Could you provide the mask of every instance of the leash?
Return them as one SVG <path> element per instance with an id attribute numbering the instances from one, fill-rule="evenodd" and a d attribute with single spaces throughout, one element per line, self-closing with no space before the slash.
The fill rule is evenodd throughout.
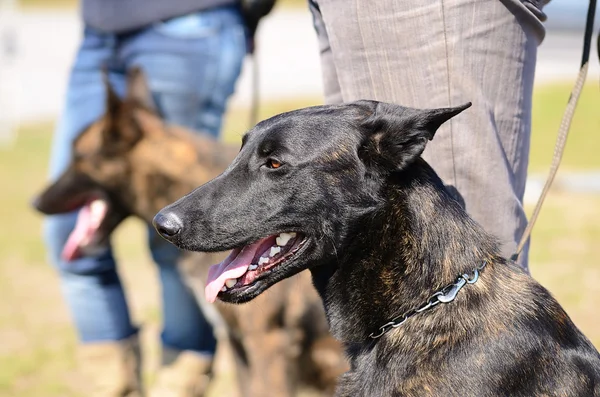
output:
<path id="1" fill-rule="evenodd" d="M 255 55 L 256 45 L 256 33 L 262 19 L 272 11 L 277 0 L 240 0 L 241 12 L 248 30 L 248 54 L 252 62 L 251 101 L 249 123 L 249 128 L 254 127 L 258 120 L 259 86 L 259 63 Z"/>
<path id="2" fill-rule="evenodd" d="M 543 203 L 554 180 L 564 152 L 568 135 L 577 104 L 586 79 L 589 66 L 590 51 L 594 25 L 594 19 L 596 11 L 596 0 L 591 0 L 588 9 L 584 38 L 583 51 L 579 73 L 569 99 L 560 125 L 549 174 L 529 222 L 522 236 L 515 253 L 511 256 L 511 260 L 517 261 L 524 247 L 529 239 L 531 232 L 537 219 Z M 600 35 L 597 43 L 599 55 L 600 53 Z"/>
<path id="3" fill-rule="evenodd" d="M 379 338 L 392 329 L 397 328 L 406 322 L 409 318 L 413 316 L 431 309 L 441 303 L 450 303 L 455 299 L 459 291 L 467 284 L 473 284 L 478 281 L 480 273 L 485 267 L 487 265 L 487 261 L 485 261 L 474 269 L 471 274 L 463 274 L 458 277 L 455 282 L 446 286 L 429 297 L 426 303 L 415 309 L 412 309 L 394 318 L 387 323 L 379 327 L 377 331 L 373 332 L 368 337 L 375 340 Z"/>
<path id="4" fill-rule="evenodd" d="M 249 123 L 249 128 L 253 127 L 257 124 L 258 120 L 259 94 L 259 63 L 256 57 L 254 51 L 250 55 L 250 59 L 252 60 L 252 64 L 251 101 Z"/>

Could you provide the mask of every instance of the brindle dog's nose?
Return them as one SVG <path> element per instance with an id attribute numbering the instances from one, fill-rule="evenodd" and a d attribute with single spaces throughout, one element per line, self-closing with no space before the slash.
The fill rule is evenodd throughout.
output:
<path id="1" fill-rule="evenodd" d="M 182 230 L 183 226 L 182 222 L 176 214 L 172 212 L 168 212 L 164 213 L 161 211 L 155 216 L 153 220 L 153 224 L 158 233 L 167 240 L 171 240 L 175 236 Z"/>

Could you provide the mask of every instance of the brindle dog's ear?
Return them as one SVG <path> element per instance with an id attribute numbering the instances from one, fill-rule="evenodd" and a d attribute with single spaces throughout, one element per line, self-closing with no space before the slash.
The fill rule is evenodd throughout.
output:
<path id="1" fill-rule="evenodd" d="M 432 109 L 419 109 L 409 108 L 393 104 L 374 101 L 360 101 L 356 103 L 361 107 L 367 107 L 372 112 L 362 121 L 361 125 L 365 133 L 365 138 L 359 152 L 360 157 L 368 164 L 376 164 L 388 170 L 401 170 L 414 161 L 422 154 L 428 140 L 432 140 L 438 128 L 449 119 L 471 106 L 470 102 L 456 107 Z"/>
<path id="2" fill-rule="evenodd" d="M 135 66 L 128 71 L 127 78 L 127 100 L 135 103 L 157 114 L 157 109 L 152 96 L 147 80 L 143 71 L 139 66 Z"/>
<path id="3" fill-rule="evenodd" d="M 109 75 L 105 67 L 102 74 L 105 89 L 106 101 L 106 112 L 103 118 L 104 123 L 102 132 L 103 144 L 103 149 L 108 152 L 112 151 L 118 153 L 134 145 L 141 137 L 141 133 L 138 127 L 132 122 L 131 109 L 123 102 L 115 91 L 109 80 Z"/>
<path id="4" fill-rule="evenodd" d="M 115 91 L 109 79 L 109 74 L 106 67 L 102 67 L 102 78 L 105 91 L 106 98 L 105 99 L 106 113 L 109 117 L 114 118 L 116 117 L 122 104 L 121 100 Z"/>

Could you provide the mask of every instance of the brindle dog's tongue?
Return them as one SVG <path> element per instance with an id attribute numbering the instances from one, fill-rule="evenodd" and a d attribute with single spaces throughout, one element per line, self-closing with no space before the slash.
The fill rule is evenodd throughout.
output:
<path id="1" fill-rule="evenodd" d="M 106 214 L 107 210 L 106 202 L 100 199 L 94 199 L 89 201 L 80 209 L 75 226 L 63 248 L 62 254 L 62 258 L 67 261 L 72 261 L 82 256 L 82 248 L 91 242 L 92 237 L 99 227 Z"/>
<path id="2" fill-rule="evenodd" d="M 236 279 L 242 276 L 247 271 L 258 251 L 265 242 L 273 237 L 267 237 L 247 246 L 242 249 L 238 248 L 233 250 L 227 258 L 222 262 L 210 267 L 207 282 L 205 289 L 205 295 L 208 302 L 214 302 L 219 292 L 223 287 L 228 279 Z"/>

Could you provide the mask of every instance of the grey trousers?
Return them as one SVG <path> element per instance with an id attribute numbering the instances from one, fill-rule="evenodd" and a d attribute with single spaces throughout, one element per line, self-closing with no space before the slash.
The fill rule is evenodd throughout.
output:
<path id="1" fill-rule="evenodd" d="M 514 251 L 527 223 L 522 203 L 526 179 L 530 144 L 531 106 L 537 48 L 544 36 L 542 2 L 510 0 L 317 0 L 309 2 L 320 46 L 326 103 L 337 103 L 365 98 L 423 108 L 455 106 L 470 101 L 474 106 L 443 125 L 425 151 L 424 157 L 463 203 L 469 214 L 501 242 L 503 255 L 509 257 Z M 527 246 L 519 262 L 527 270 Z"/>

